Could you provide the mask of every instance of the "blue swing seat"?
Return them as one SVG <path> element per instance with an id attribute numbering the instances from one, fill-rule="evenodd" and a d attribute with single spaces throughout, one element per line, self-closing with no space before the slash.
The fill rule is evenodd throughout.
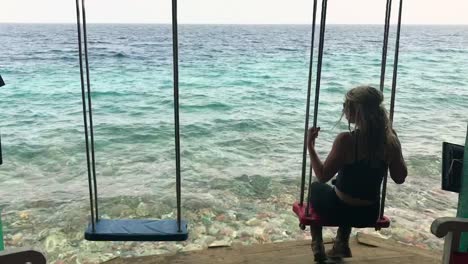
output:
<path id="1" fill-rule="evenodd" d="M 133 219 L 117 220 L 101 219 L 96 223 L 94 232 L 93 232 L 91 223 L 85 232 L 85 239 L 91 241 L 184 241 L 188 239 L 187 221 L 181 221 L 181 230 L 179 233 L 177 222 L 176 220 L 139 220 Z"/>

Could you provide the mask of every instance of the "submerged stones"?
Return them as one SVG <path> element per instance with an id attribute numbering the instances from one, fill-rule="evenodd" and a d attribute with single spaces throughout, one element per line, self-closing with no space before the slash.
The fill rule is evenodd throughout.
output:
<path id="1" fill-rule="evenodd" d="M 191 209 L 192 210 L 196 210 L 206 208 L 216 208 L 220 206 L 221 205 L 219 201 L 211 194 L 205 193 L 201 194 L 192 194 L 184 195 L 184 206 Z"/>
<path id="2" fill-rule="evenodd" d="M 136 209 L 136 215 L 142 217 L 149 216 L 150 214 L 150 208 L 146 203 L 142 202 L 141 201 Z"/>
<path id="3" fill-rule="evenodd" d="M 119 217 L 131 215 L 134 213 L 134 209 L 133 211 L 130 206 L 125 204 L 118 204 L 114 205 L 107 210 L 105 211 L 112 217 Z"/>
<path id="4" fill-rule="evenodd" d="M 44 246 L 46 251 L 48 252 L 52 252 L 57 250 L 61 248 L 66 244 L 68 240 L 65 234 L 60 232 L 56 232 L 51 234 L 45 239 Z"/>
<path id="5" fill-rule="evenodd" d="M 230 181 L 230 187 L 224 190 L 218 189 L 206 193 L 193 189 L 182 197 L 182 218 L 187 220 L 189 225 L 189 240 L 184 242 L 168 243 L 151 243 L 117 242 L 110 243 L 84 241 L 83 234 L 89 220 L 88 201 L 84 200 L 79 202 L 37 209 L 20 210 L 4 214 L 5 242 L 9 247 L 32 246 L 44 250 L 50 263 L 85 264 L 100 263 L 119 256 L 126 257 L 157 254 L 164 254 L 203 249 L 210 247 L 223 247 L 235 244 L 248 245 L 258 243 L 267 243 L 299 239 L 310 239 L 310 233 L 302 231 L 298 228 L 298 220 L 291 210 L 291 203 L 297 194 L 287 186 L 282 187 L 264 176 L 244 176 Z M 173 196 L 168 195 L 162 198 L 154 196 L 102 198 L 101 208 L 101 218 L 131 218 L 174 219 L 176 215 L 175 207 L 171 207 Z M 417 226 L 421 221 L 415 223 L 405 210 L 389 207 L 386 212 L 395 220 L 391 229 L 383 229 L 380 234 L 386 237 L 392 237 L 409 244 L 434 248 L 439 247 L 441 242 Z M 336 229 L 324 228 L 324 237 L 334 237 Z M 433 215 L 438 213 L 437 209 L 432 209 L 422 213 Z M 430 222 L 423 222 L 426 227 Z"/>
<path id="6" fill-rule="evenodd" d="M 29 220 L 30 216 L 30 212 L 26 211 L 22 211 L 18 213 L 19 219 L 24 221 L 25 220 Z"/>
<path id="7" fill-rule="evenodd" d="M 21 246 L 22 246 L 23 235 L 22 233 L 18 233 L 14 235 L 11 238 L 11 245 L 20 247 Z"/>
<path id="8" fill-rule="evenodd" d="M 262 221 L 256 218 L 253 218 L 249 220 L 244 223 L 248 226 L 256 226 L 261 224 L 262 222 Z"/>
<path id="9" fill-rule="evenodd" d="M 232 185 L 231 190 L 235 193 L 241 196 L 248 197 L 264 198 L 269 197 L 272 193 L 272 183 L 271 178 L 258 175 L 251 176 L 243 175 L 243 176 L 236 178 Z"/>

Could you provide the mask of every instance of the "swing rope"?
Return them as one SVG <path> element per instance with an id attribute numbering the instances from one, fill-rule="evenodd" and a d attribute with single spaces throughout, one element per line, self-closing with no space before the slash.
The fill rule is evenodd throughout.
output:
<path id="1" fill-rule="evenodd" d="M 387 53 L 388 47 L 389 30 L 390 26 L 391 10 L 392 4 L 392 0 L 387 0 L 386 5 L 385 23 L 384 28 L 384 36 L 382 52 L 382 57 L 380 81 L 380 91 L 383 92 L 384 90 L 384 86 L 386 70 Z"/>
<path id="2" fill-rule="evenodd" d="M 304 139 L 303 150 L 302 171 L 301 184 L 300 203 L 301 207 L 303 205 L 305 189 L 306 168 L 307 160 L 307 142 L 308 132 L 310 113 L 310 102 L 312 83 L 313 61 L 313 55 L 315 39 L 316 16 L 317 6 L 317 0 L 314 0 L 313 5 L 313 16 L 312 31 L 311 40 L 310 61 L 309 65 L 308 88 L 307 92 L 306 115 L 305 120 Z"/>
<path id="3" fill-rule="evenodd" d="M 86 73 L 87 94 L 88 106 L 89 126 L 90 132 L 91 156 L 91 160 L 93 180 L 94 191 L 95 213 L 95 222 L 99 221 L 98 205 L 97 186 L 96 173 L 95 158 L 94 135 L 94 131 L 92 109 L 91 91 L 90 82 L 89 66 L 88 57 L 88 47 L 87 32 L 86 13 L 85 4 L 85 0 L 82 0 L 82 6 L 83 28 L 84 52 L 85 57 Z"/>
<path id="4" fill-rule="evenodd" d="M 84 126 L 85 141 L 87 170 L 90 199 L 91 222 L 93 233 L 95 230 L 96 221 L 95 214 L 95 203 L 93 189 L 93 180 L 94 178 L 91 171 L 91 166 L 89 140 L 89 135 L 88 120 L 86 102 L 86 95 L 84 75 L 83 62 L 83 54 L 81 24 L 80 7 L 79 0 L 76 0 L 77 29 L 78 35 L 79 62 L 80 72 L 81 86 L 82 106 Z"/>
<path id="5" fill-rule="evenodd" d="M 326 24 L 327 6 L 328 0 L 322 0 L 322 5 L 321 22 L 320 29 L 319 46 L 318 57 L 317 68 L 316 85 L 314 105 L 314 114 L 313 127 L 317 127 L 318 110 L 319 102 L 319 98 L 321 79 L 322 66 L 324 46 L 325 34 Z M 310 212 L 310 201 L 311 191 L 310 186 L 312 182 L 312 176 L 313 172 L 312 163 L 309 169 L 309 183 L 307 203 L 306 216 L 309 216 Z"/>
<path id="6" fill-rule="evenodd" d="M 393 73 L 392 86 L 391 94 L 390 117 L 391 127 L 393 124 L 394 111 L 396 91 L 397 79 L 398 62 L 399 56 L 399 45 L 401 28 L 402 8 L 403 4 L 403 0 L 400 1 L 397 30 L 396 42 Z M 388 167 L 384 176 L 381 197 L 380 213 L 379 216 L 381 220 L 384 215 L 386 198 L 386 194 L 388 177 Z M 388 34 L 387 37 L 388 39 Z"/>
<path id="7" fill-rule="evenodd" d="M 403 0 L 400 0 L 399 13 L 397 29 L 396 38 L 396 45 L 395 49 L 394 66 L 393 72 L 392 89 L 391 97 L 390 112 L 390 120 L 393 125 L 394 110 L 395 104 L 396 88 L 397 82 L 398 66 L 399 54 L 400 38 L 401 26 L 402 12 Z"/>
<path id="8" fill-rule="evenodd" d="M 175 143 L 176 165 L 176 188 L 177 210 L 177 221 L 178 231 L 181 232 L 181 179 L 180 144 L 180 132 L 179 109 L 179 78 L 178 53 L 179 55 L 178 46 L 178 32 L 177 9 L 177 0 L 172 0 L 172 18 L 173 40 L 173 74 L 174 79 L 173 83 L 174 87 L 174 109 L 175 131 Z"/>

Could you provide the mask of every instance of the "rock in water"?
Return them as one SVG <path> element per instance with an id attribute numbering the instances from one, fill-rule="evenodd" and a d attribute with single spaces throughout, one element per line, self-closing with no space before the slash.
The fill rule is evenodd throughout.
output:
<path id="1" fill-rule="evenodd" d="M 51 252 L 57 250 L 62 247 L 63 247 L 67 240 L 65 234 L 61 233 L 62 232 L 58 232 L 48 236 L 45 241 L 45 248 L 47 252 Z"/>
<path id="2" fill-rule="evenodd" d="M 227 247 L 230 247 L 232 245 L 232 241 L 230 239 L 226 238 L 227 239 L 219 240 L 215 241 L 211 243 L 208 247 L 209 248 Z"/>
<path id="3" fill-rule="evenodd" d="M 140 217 L 142 217 L 149 216 L 150 214 L 149 207 L 146 203 L 142 202 L 141 201 L 136 210 L 136 215 Z"/>

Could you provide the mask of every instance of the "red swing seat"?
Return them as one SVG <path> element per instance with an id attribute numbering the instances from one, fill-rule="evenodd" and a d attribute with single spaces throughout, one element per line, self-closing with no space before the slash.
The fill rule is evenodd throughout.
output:
<path id="1" fill-rule="evenodd" d="M 335 222 L 327 220 L 322 217 L 316 212 L 311 203 L 309 210 L 309 216 L 306 215 L 307 202 L 301 206 L 299 202 L 295 202 L 293 205 L 293 211 L 298 217 L 301 228 L 305 229 L 305 226 L 309 226 L 313 224 L 322 226 L 335 227 L 339 226 L 339 224 Z M 375 230 L 379 230 L 382 228 L 388 228 L 390 225 L 390 219 L 384 215 L 383 218 L 378 219 L 376 223 L 372 225 L 356 226 L 354 227 L 363 228 L 369 227 L 371 228 L 375 228 Z"/>

